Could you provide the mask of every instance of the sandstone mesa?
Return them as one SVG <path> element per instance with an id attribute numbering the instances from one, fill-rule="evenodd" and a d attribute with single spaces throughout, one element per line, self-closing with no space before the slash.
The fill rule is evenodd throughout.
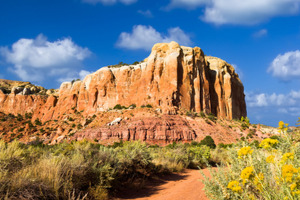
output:
<path id="1" fill-rule="evenodd" d="M 153 46 L 152 51 L 148 58 L 138 64 L 118 67 L 104 67 L 85 77 L 83 81 L 68 82 L 62 83 L 59 90 L 48 90 L 28 84 L 18 86 L 17 82 L 6 83 L 6 85 L 0 85 L 0 112 L 16 114 L 33 113 L 32 121 L 38 119 L 44 122 L 55 120 L 62 120 L 66 115 L 75 113 L 77 111 L 87 118 L 101 112 L 105 112 L 119 104 L 127 107 L 134 104 L 138 107 L 149 104 L 154 108 L 159 110 L 166 121 L 175 121 L 177 122 L 156 125 L 151 122 L 151 118 L 144 119 L 144 123 L 134 120 L 127 124 L 125 120 L 121 122 L 127 125 L 122 128 L 113 126 L 109 127 L 104 126 L 100 128 L 77 133 L 77 137 L 83 137 L 82 133 L 90 134 L 96 130 L 95 137 L 102 140 L 113 136 L 122 139 L 138 139 L 147 140 L 151 139 L 164 140 L 170 138 L 174 140 L 192 140 L 197 138 L 197 132 L 184 120 L 180 121 L 179 116 L 170 116 L 188 111 L 210 113 L 221 119 L 239 119 L 247 116 L 243 84 L 232 66 L 226 62 L 218 58 L 204 55 L 203 51 L 198 47 L 193 48 L 181 46 L 175 42 L 169 43 L 160 43 Z M 144 127 L 142 133 L 130 133 L 130 131 L 139 128 Z M 160 120 L 152 116 L 152 120 L 156 122 Z M 120 134 L 124 129 L 126 133 Z"/>

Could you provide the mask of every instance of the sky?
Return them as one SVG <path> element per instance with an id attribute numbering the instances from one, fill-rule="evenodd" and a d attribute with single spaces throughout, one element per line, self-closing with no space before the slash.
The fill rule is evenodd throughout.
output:
<path id="1" fill-rule="evenodd" d="M 244 84 L 248 116 L 251 123 L 259 123 L 274 126 L 281 120 L 294 126 L 300 114 L 300 0 L 162 0 L 158 1 L 148 0 L 0 0 L 0 78 L 15 80 L 27 81 L 49 88 L 59 88 L 61 82 L 79 78 L 83 79 L 86 75 L 108 65 L 116 64 L 120 62 L 131 63 L 142 60 L 150 54 L 151 48 L 155 43 L 175 41 L 184 46 L 199 46 L 205 54 L 221 58 L 234 66 Z"/>

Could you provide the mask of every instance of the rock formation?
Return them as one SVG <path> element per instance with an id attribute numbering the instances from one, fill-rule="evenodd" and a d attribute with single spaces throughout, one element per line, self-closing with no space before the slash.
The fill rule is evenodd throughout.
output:
<path id="1" fill-rule="evenodd" d="M 92 74 L 86 76 L 83 81 L 67 82 L 63 83 L 57 93 L 46 91 L 46 95 L 36 95 L 40 92 L 33 92 L 30 87 L 15 88 L 8 94 L 7 90 L 0 90 L 0 111 L 5 113 L 22 114 L 29 112 L 33 112 L 33 120 L 38 118 L 43 122 L 56 119 L 57 120 L 62 119 L 64 114 L 69 114 L 79 111 L 85 116 L 90 116 L 100 111 L 105 111 L 119 104 L 127 107 L 133 104 L 140 106 L 150 104 L 152 107 L 161 109 L 164 114 L 176 114 L 178 110 L 182 110 L 198 112 L 211 113 L 220 118 L 228 119 L 239 118 L 242 116 L 246 117 L 246 106 L 243 86 L 233 67 L 224 61 L 217 58 L 204 56 L 203 51 L 197 47 L 193 48 L 181 46 L 174 42 L 155 44 L 149 57 L 139 64 L 119 67 L 104 67 Z"/>

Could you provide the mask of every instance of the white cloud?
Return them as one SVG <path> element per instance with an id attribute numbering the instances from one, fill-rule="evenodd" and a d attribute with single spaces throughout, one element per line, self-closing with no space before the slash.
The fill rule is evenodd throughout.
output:
<path id="1" fill-rule="evenodd" d="M 149 10 L 144 10 L 146 11 L 140 10 L 138 10 L 138 13 L 148 18 L 152 18 L 153 16 L 151 11 Z"/>
<path id="2" fill-rule="evenodd" d="M 136 0 L 119 0 L 120 2 L 127 5 L 132 4 L 138 1 Z"/>
<path id="3" fill-rule="evenodd" d="M 274 93 L 270 94 L 262 93 L 256 94 L 250 93 L 246 93 L 246 97 L 247 105 L 250 107 L 261 107 L 280 106 L 294 106 L 299 105 L 300 101 L 300 91 L 291 91 L 290 93 L 286 94 L 278 94 Z"/>
<path id="4" fill-rule="evenodd" d="M 298 50 L 294 51 L 291 51 L 286 53 L 282 55 L 281 54 L 276 57 L 273 61 L 268 69 L 268 72 L 272 74 L 273 76 L 285 81 L 288 81 L 294 78 L 297 78 L 297 80 L 300 76 L 300 51 Z"/>
<path id="5" fill-rule="evenodd" d="M 0 47 L 0 53 L 4 58 L 8 64 L 12 64 L 14 66 L 9 69 L 13 72 L 23 80 L 26 81 L 42 82 L 48 80 L 59 79 L 63 76 L 70 76 L 77 70 L 81 69 L 81 62 L 88 57 L 91 53 L 87 48 L 83 48 L 77 45 L 69 38 L 58 40 L 53 42 L 49 42 L 43 35 L 39 35 L 36 39 L 27 39 L 23 38 L 14 43 L 11 48 L 5 47 Z"/>
<path id="6" fill-rule="evenodd" d="M 268 20 L 274 17 L 279 16 L 283 16 L 294 15 L 299 12 L 299 8 L 300 0 L 186 0 L 171 0 L 171 1 L 167 8 L 172 8 L 176 7 L 185 8 L 189 9 L 199 7 L 204 7 L 204 14 L 200 18 L 204 21 L 218 25 L 227 24 L 248 25 L 252 25 L 260 23 Z"/>
<path id="7" fill-rule="evenodd" d="M 70 82 L 70 81 L 79 79 L 82 80 L 88 75 L 94 72 L 83 70 L 78 71 L 80 72 L 76 71 L 72 71 L 71 73 L 67 73 L 66 75 L 61 77 L 58 79 L 56 80 L 60 83 L 65 82 Z"/>
<path id="8" fill-rule="evenodd" d="M 187 34 L 182 30 L 178 27 L 168 29 L 168 34 L 166 35 L 162 34 L 155 30 L 152 26 L 137 25 L 132 28 L 132 33 L 122 32 L 120 35 L 116 45 L 121 48 L 132 49 L 132 50 L 139 49 L 150 50 L 155 43 L 164 42 L 169 42 L 174 41 L 180 44 L 181 45 L 190 45 L 191 41 L 189 35 Z"/>
<path id="9" fill-rule="evenodd" d="M 100 3 L 104 5 L 112 5 L 118 2 L 120 2 L 126 5 L 129 5 L 134 3 L 138 1 L 136 0 L 82 0 L 82 2 L 91 4 L 95 4 L 93 5 Z"/>
<path id="10" fill-rule="evenodd" d="M 251 93 L 247 93 L 246 91 L 246 97 L 247 107 L 252 108 L 249 110 L 257 110 L 257 109 L 263 112 L 267 110 L 274 111 L 282 114 L 286 114 L 292 116 L 300 116 L 300 110 L 299 106 L 300 102 L 300 90 L 296 91 L 292 90 L 287 94 L 280 94 L 272 93 L 274 94 L 258 93 L 259 94 Z"/>
<path id="11" fill-rule="evenodd" d="M 82 69 L 79 73 L 79 78 L 82 80 L 88 75 L 94 72 L 83 70 Z"/>
<path id="12" fill-rule="evenodd" d="M 267 35 L 268 33 L 267 29 L 262 29 L 258 31 L 253 34 L 253 37 L 256 38 L 260 38 Z"/>
<path id="13" fill-rule="evenodd" d="M 170 4 L 166 7 L 167 9 L 178 8 L 184 7 L 188 9 L 195 9 L 195 8 L 209 4 L 213 1 L 211 0 L 171 0 Z"/>

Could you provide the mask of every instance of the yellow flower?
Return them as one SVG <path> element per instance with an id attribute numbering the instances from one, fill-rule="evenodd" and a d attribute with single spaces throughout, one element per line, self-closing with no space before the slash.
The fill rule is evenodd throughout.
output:
<path id="1" fill-rule="evenodd" d="M 297 186 L 297 185 L 298 184 L 294 183 L 290 185 L 290 189 L 293 191 Z"/>
<path id="2" fill-rule="evenodd" d="M 294 153 L 285 153 L 282 157 L 281 163 L 284 163 L 289 160 L 294 160 Z"/>
<path id="3" fill-rule="evenodd" d="M 280 126 L 277 128 L 282 128 L 284 126 L 284 122 L 283 121 L 279 121 L 278 125 Z"/>
<path id="4" fill-rule="evenodd" d="M 292 196 L 299 195 L 300 193 L 300 191 L 298 190 L 292 193 L 294 195 Z"/>
<path id="5" fill-rule="evenodd" d="M 271 155 L 267 157 L 266 160 L 267 163 L 274 163 L 275 161 L 274 160 L 275 156 Z"/>
<path id="6" fill-rule="evenodd" d="M 281 131 L 287 131 L 288 129 L 288 125 L 290 124 L 286 123 L 283 123 L 285 122 L 281 121 L 277 124 L 279 125 L 278 129 Z"/>
<path id="7" fill-rule="evenodd" d="M 241 179 L 243 179 L 243 184 L 245 184 L 247 180 L 250 180 L 254 175 L 254 169 L 251 165 L 250 167 L 246 167 L 246 168 L 242 170 L 241 175 Z"/>
<path id="8" fill-rule="evenodd" d="M 263 140 L 262 141 L 259 146 L 263 148 L 268 149 L 275 146 L 275 145 L 279 143 L 279 141 L 275 139 L 267 138 Z"/>
<path id="9" fill-rule="evenodd" d="M 240 186 L 238 181 L 231 181 L 228 183 L 228 187 L 226 187 L 230 189 L 234 192 L 240 192 L 242 189 Z"/>
<path id="10" fill-rule="evenodd" d="M 285 179 L 286 182 L 292 182 L 292 177 L 293 179 L 294 174 L 298 173 L 298 170 L 297 169 L 292 166 L 294 165 L 284 165 L 282 168 L 282 178 Z"/>
<path id="11" fill-rule="evenodd" d="M 262 188 L 262 183 L 264 179 L 264 177 L 263 173 L 259 173 L 256 177 L 255 175 L 254 182 L 253 182 L 255 186 L 256 184 L 257 189 L 261 191 L 262 191 L 263 187 Z"/>
<path id="12" fill-rule="evenodd" d="M 238 156 L 240 157 L 248 155 L 251 155 L 253 152 L 254 151 L 250 149 L 252 148 L 248 146 L 246 147 L 242 147 L 238 152 Z"/>

